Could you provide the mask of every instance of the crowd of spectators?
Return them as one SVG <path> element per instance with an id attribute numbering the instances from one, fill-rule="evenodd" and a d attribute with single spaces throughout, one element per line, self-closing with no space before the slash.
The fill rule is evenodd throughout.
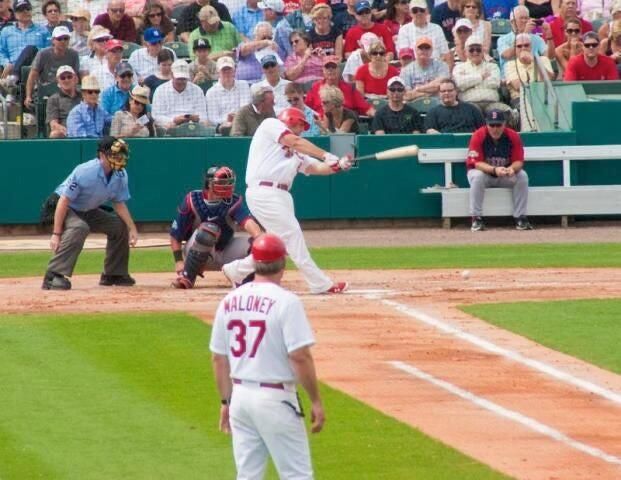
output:
<path id="1" fill-rule="evenodd" d="M 169 0 L 0 0 L 0 89 L 20 84 L 24 108 L 37 109 L 38 92 L 50 84 L 57 92 L 47 97 L 46 132 L 51 138 L 100 136 L 109 131 L 115 136 L 153 136 L 175 134 L 175 130 L 188 124 L 222 135 L 252 135 L 261 121 L 292 105 L 303 111 L 312 128 L 305 135 L 369 132 L 376 134 L 470 132 L 481 126 L 486 112 L 499 109 L 519 129 L 522 92 L 529 83 L 550 79 L 573 81 L 618 79 L 621 68 L 621 1 L 567 0 L 552 1 L 478 0 L 281 0 Z M 511 31 L 492 36 L 492 23 L 500 19 L 510 21 Z"/>

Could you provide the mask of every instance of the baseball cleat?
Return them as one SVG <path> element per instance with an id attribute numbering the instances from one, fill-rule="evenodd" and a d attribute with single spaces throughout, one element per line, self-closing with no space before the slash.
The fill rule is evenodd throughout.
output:
<path id="1" fill-rule="evenodd" d="M 234 289 L 240 286 L 241 284 L 234 281 L 230 275 L 227 271 L 228 264 L 226 264 L 222 266 L 221 270 L 226 279 L 230 282 L 232 288 Z"/>
<path id="2" fill-rule="evenodd" d="M 132 286 L 136 283 L 134 279 L 128 274 L 124 275 L 111 275 L 102 273 L 100 278 L 99 285 L 104 286 Z"/>
<path id="3" fill-rule="evenodd" d="M 349 285 L 348 282 L 339 282 L 332 284 L 334 285 L 324 292 L 324 293 L 329 294 L 339 294 L 344 292 L 348 289 Z"/>
<path id="4" fill-rule="evenodd" d="M 64 276 L 53 272 L 46 272 L 43 280 L 42 287 L 43 290 L 70 290 L 72 286 L 70 280 Z"/>
<path id="5" fill-rule="evenodd" d="M 480 217 L 473 217 L 472 219 L 471 230 L 472 232 L 485 230 L 485 225 L 482 218 Z"/>
<path id="6" fill-rule="evenodd" d="M 516 229 L 521 231 L 526 230 L 532 230 L 533 228 L 532 224 L 531 224 L 526 216 L 523 216 L 516 219 Z"/>
<path id="7" fill-rule="evenodd" d="M 179 289 L 192 289 L 193 287 L 193 283 L 187 278 L 183 276 L 179 276 L 178 278 L 174 280 L 171 284 L 172 287 Z"/>

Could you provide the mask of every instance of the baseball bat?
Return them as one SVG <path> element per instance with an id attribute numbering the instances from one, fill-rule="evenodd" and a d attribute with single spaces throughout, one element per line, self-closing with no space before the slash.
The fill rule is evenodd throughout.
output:
<path id="1" fill-rule="evenodd" d="M 366 160 L 377 160 L 381 161 L 386 160 L 397 159 L 406 157 L 417 156 L 419 149 L 417 145 L 411 145 L 409 146 L 399 147 L 378 152 L 374 154 L 367 155 L 354 158 L 354 163 L 359 161 Z"/>

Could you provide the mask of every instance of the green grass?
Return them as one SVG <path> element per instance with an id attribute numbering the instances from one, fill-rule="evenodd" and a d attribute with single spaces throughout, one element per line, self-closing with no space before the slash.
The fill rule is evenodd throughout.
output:
<path id="1" fill-rule="evenodd" d="M 327 269 L 419 269 L 442 268 L 520 268 L 583 267 L 621 267 L 621 258 L 618 254 L 620 244 L 610 243 L 596 244 L 539 244 L 513 245 L 486 245 L 484 249 L 472 245 L 464 246 L 432 246 L 387 248 L 371 247 L 348 247 L 312 249 L 312 255 L 320 267 Z M 28 252 L 13 252 L 0 254 L 0 277 L 10 277 L 42 275 L 50 256 L 49 252 L 32 251 Z M 130 272 L 170 272 L 173 268 L 172 257 L 169 249 L 140 249 L 132 250 L 130 260 Z M 76 270 L 76 274 L 93 273 L 100 273 L 103 265 L 103 250 L 87 250 L 80 255 Z"/>
<path id="2" fill-rule="evenodd" d="M 550 348 L 581 359 L 621 375 L 621 299 L 590 299 L 569 301 L 508 303 L 498 304 L 483 304 L 460 307 L 463 311 L 500 327 L 522 335 Z"/>
<path id="3" fill-rule="evenodd" d="M 3 480 L 39 478 L 52 479 L 183 479 L 206 478 L 217 480 L 234 478 L 230 438 L 216 431 L 220 397 L 216 392 L 207 348 L 210 331 L 208 326 L 190 315 L 176 313 L 142 314 L 1 316 L 0 321 L 0 376 L 2 406 L 0 410 L 0 476 Z M 335 390 L 322 386 L 328 417 L 325 431 L 310 440 L 318 479 L 472 479 L 504 478 L 500 474 Z M 267 478 L 276 478 L 272 468 Z"/>

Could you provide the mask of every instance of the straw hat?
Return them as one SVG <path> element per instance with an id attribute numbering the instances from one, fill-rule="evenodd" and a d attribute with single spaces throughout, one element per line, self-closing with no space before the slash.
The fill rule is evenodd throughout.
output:
<path id="1" fill-rule="evenodd" d="M 132 89 L 130 94 L 131 98 L 144 105 L 148 105 L 149 103 L 150 88 L 138 85 Z"/>

